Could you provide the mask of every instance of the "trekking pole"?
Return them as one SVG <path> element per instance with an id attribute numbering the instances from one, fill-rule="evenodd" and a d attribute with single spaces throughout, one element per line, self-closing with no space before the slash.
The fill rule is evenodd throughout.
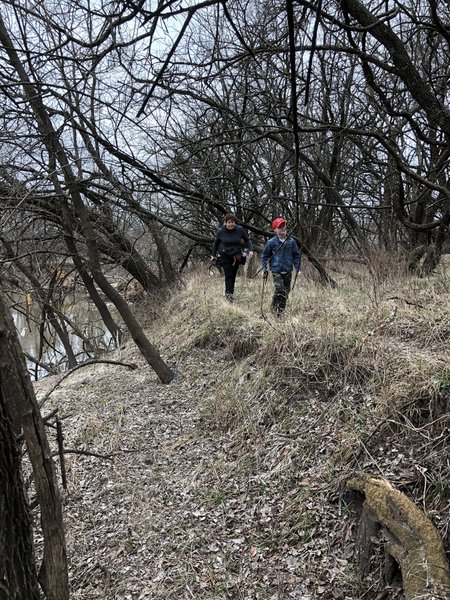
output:
<path id="1" fill-rule="evenodd" d="M 262 285 L 261 292 L 261 302 L 260 309 L 261 315 L 263 319 L 266 319 L 266 316 L 264 314 L 263 306 L 264 304 L 264 297 L 265 285 L 268 278 L 268 271 L 265 271 L 263 275 Z"/>
<path id="2" fill-rule="evenodd" d="M 294 290 L 297 280 L 299 271 L 296 271 L 293 284 L 292 287 L 292 291 Z"/>

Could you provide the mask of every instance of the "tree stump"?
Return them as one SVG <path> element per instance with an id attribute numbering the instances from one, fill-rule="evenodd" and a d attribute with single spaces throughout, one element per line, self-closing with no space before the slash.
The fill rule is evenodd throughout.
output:
<path id="1" fill-rule="evenodd" d="M 399 564 L 402 574 L 403 588 L 406 600 L 445 600 L 450 598 L 450 574 L 442 540 L 430 520 L 406 495 L 395 489 L 384 479 L 364 475 L 350 479 L 347 483 L 348 488 L 362 493 L 365 497 L 364 508 L 385 528 L 387 540 L 386 547 L 388 552 Z"/>

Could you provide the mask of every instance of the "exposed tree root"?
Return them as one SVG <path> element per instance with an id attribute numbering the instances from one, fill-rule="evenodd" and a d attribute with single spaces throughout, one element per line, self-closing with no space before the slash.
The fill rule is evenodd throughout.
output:
<path id="1" fill-rule="evenodd" d="M 403 588 L 406 600 L 432 599 L 443 600 L 450 598 L 450 577 L 449 568 L 441 538 L 432 523 L 420 509 L 402 493 L 392 487 L 388 481 L 366 475 L 349 479 L 346 487 L 363 493 L 365 497 L 363 516 L 368 511 L 370 518 L 382 525 L 387 541 L 386 548 L 390 555 L 395 558 L 402 572 Z"/>

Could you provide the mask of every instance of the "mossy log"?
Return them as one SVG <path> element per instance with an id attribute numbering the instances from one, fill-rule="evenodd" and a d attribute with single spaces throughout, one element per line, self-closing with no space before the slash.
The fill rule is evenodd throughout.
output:
<path id="1" fill-rule="evenodd" d="M 427 517 L 406 495 L 395 489 L 384 479 L 364 475 L 350 479 L 347 483 L 347 488 L 361 492 L 365 497 L 364 508 L 370 511 L 372 518 L 377 521 L 384 527 L 387 540 L 387 550 L 395 559 L 399 565 L 402 573 L 403 589 L 406 600 L 442 600 L 450 598 L 450 574 L 443 543 L 436 529 Z"/>

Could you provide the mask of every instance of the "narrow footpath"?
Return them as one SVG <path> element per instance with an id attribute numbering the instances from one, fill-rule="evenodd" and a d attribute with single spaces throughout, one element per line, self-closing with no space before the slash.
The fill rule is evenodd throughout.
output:
<path id="1" fill-rule="evenodd" d="M 52 393 L 42 413 L 57 407 L 64 424 L 68 486 L 64 499 L 72 599 L 136 599 L 171 600 L 188 598 L 281 599 L 311 600 L 307 592 L 308 575 L 305 560 L 307 546 L 282 546 L 281 540 L 287 506 L 270 482 L 242 467 L 242 449 L 237 449 L 228 435 L 210 430 L 202 417 L 199 397 L 214 378 L 214 369 L 221 368 L 212 360 L 200 364 L 204 377 L 189 377 L 189 364 L 184 379 L 169 385 L 162 385 L 137 354 L 131 351 L 130 362 L 140 363 L 138 370 L 103 364 L 82 368 L 71 375 Z M 35 385 L 39 399 L 55 385 L 57 378 L 50 377 Z M 320 594 L 328 588 L 319 584 Z M 324 581 L 331 575 L 323 572 Z M 195 357 L 197 373 L 199 358 Z"/>

